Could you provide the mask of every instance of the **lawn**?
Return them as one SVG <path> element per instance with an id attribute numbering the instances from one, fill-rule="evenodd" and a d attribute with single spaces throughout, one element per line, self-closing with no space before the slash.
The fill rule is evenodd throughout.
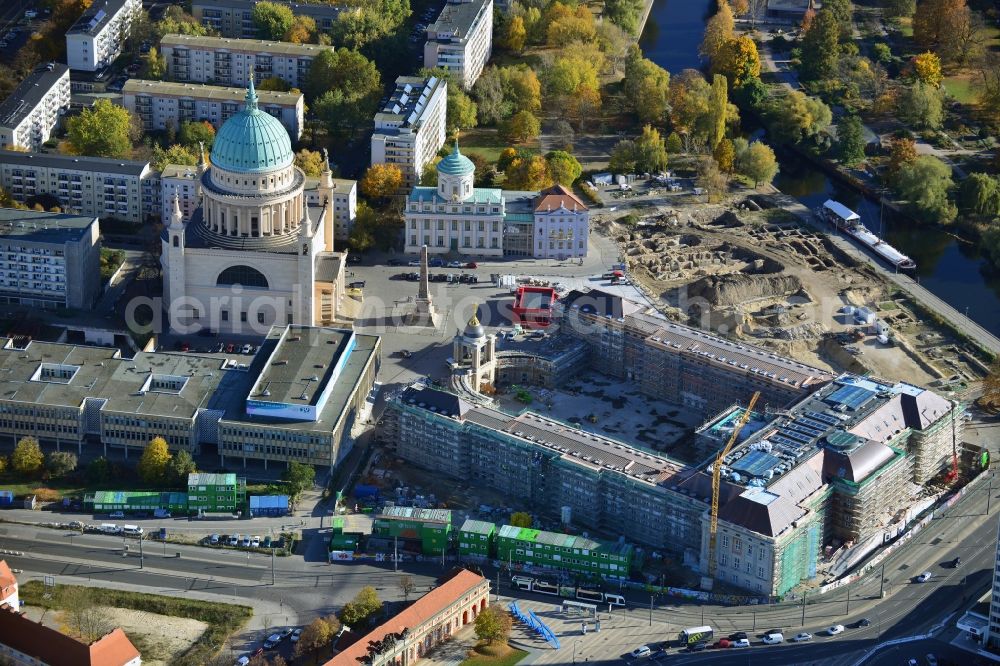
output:
<path id="1" fill-rule="evenodd" d="M 516 664 L 526 657 L 528 652 L 514 648 L 507 645 L 499 646 L 492 646 L 479 644 L 474 649 L 475 655 L 468 658 L 461 662 L 460 666 L 512 666 Z"/>
<path id="2" fill-rule="evenodd" d="M 539 147 L 538 140 L 524 144 L 511 146 L 501 139 L 495 130 L 478 128 L 469 130 L 463 130 L 459 136 L 459 144 L 462 152 L 468 154 L 475 153 L 490 163 L 495 163 L 504 149 L 508 147 L 521 148 L 537 151 Z"/>
<path id="3" fill-rule="evenodd" d="M 962 104 L 973 104 L 977 102 L 976 86 L 972 79 L 972 75 L 968 74 L 959 74 L 947 77 L 943 81 L 943 86 L 949 95 Z"/>

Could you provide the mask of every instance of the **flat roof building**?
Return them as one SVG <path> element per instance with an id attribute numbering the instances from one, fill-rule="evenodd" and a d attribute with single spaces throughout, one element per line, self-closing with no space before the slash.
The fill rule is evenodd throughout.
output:
<path id="1" fill-rule="evenodd" d="M 627 579 L 631 570 L 633 549 L 628 543 L 607 543 L 581 536 L 503 525 L 497 535 L 497 559 L 503 562 L 518 561 L 533 567 L 539 567 L 594 579 L 616 578 Z"/>
<path id="2" fill-rule="evenodd" d="M 0 208 L 0 302 L 27 305 L 42 309 L 73 308 L 90 309 L 100 294 L 100 228 L 96 217 Z"/>
<path id="3" fill-rule="evenodd" d="M 141 120 L 144 130 L 165 130 L 169 125 L 178 130 L 183 122 L 206 121 L 218 130 L 223 123 L 242 109 L 246 92 L 243 88 L 134 79 L 128 79 L 122 91 L 122 105 Z M 304 118 L 304 96 L 300 93 L 273 91 L 259 91 L 258 108 L 280 120 L 292 139 L 298 139 L 302 134 Z"/>
<path id="4" fill-rule="evenodd" d="M 178 82 L 213 83 L 218 85 L 246 87 L 252 76 L 257 83 L 272 77 L 282 78 L 290 87 L 301 89 L 305 84 L 307 75 L 313 59 L 325 50 L 333 50 L 332 46 L 245 39 L 167 34 L 160 41 L 160 51 L 166 60 L 169 78 Z"/>
<path id="5" fill-rule="evenodd" d="M 21 148 L 30 151 L 38 151 L 50 137 L 62 116 L 70 108 L 70 86 L 69 67 L 60 63 L 48 63 L 38 67 L 26 77 L 20 83 L 0 105 L 0 149 Z"/>
<path id="6" fill-rule="evenodd" d="M 404 546 L 419 547 L 422 554 L 441 554 L 448 546 L 451 529 L 451 511 L 443 509 L 425 509 L 412 507 L 388 506 L 376 517 L 372 529 L 372 535 L 376 537 L 404 540 Z"/>
<path id="7" fill-rule="evenodd" d="M 306 177 L 304 193 L 309 206 L 318 206 L 322 204 L 322 198 L 329 194 L 332 198 L 333 222 L 333 233 L 335 241 L 347 241 L 356 220 L 357 208 L 357 180 L 335 178 L 331 175 L 326 183 L 323 178 Z"/>
<path id="8" fill-rule="evenodd" d="M 252 18 L 253 9 L 258 0 L 191 0 L 191 14 L 205 26 L 211 28 L 223 37 L 252 39 L 258 36 L 257 27 Z M 328 32 L 333 28 L 337 18 L 346 6 L 321 3 L 298 3 L 285 0 L 276 0 L 276 4 L 280 4 L 289 7 L 295 16 L 307 16 L 314 19 L 319 31 Z"/>
<path id="9" fill-rule="evenodd" d="M 160 176 L 147 161 L 72 156 L 53 153 L 24 153 L 17 151 L 0 151 L 0 183 L 14 198 L 22 203 L 42 195 L 56 197 L 63 212 L 78 215 L 117 219 L 135 223 L 139 223 L 160 212 Z"/>
<path id="10" fill-rule="evenodd" d="M 131 25 L 142 9 L 142 0 L 96 0 L 80 17 L 66 33 L 67 62 L 70 69 L 88 72 L 95 72 L 107 67 L 121 54 L 123 46 L 130 35 Z"/>
<path id="11" fill-rule="evenodd" d="M 415 77 L 401 76 L 396 79 L 395 87 L 374 118 L 374 132 L 371 138 L 371 164 L 396 164 L 400 169 L 404 177 L 403 186 L 409 188 L 419 183 L 424 167 L 434 159 L 445 142 L 446 133 L 447 82 L 435 77 Z"/>
<path id="12" fill-rule="evenodd" d="M 470 89 L 481 74 L 491 54 L 493 25 L 493 0 L 449 0 L 444 6 L 437 18 L 426 30 L 427 40 L 424 49 L 424 66 L 428 68 L 440 67 L 449 70 L 454 82 L 465 89 Z"/>
<path id="13" fill-rule="evenodd" d="M 181 212 L 183 222 L 187 223 L 191 218 L 192 214 L 200 204 L 200 192 L 198 167 L 194 166 L 168 164 L 164 166 L 160 174 L 161 194 L 161 220 L 169 221 L 173 212 L 175 197 Z"/>

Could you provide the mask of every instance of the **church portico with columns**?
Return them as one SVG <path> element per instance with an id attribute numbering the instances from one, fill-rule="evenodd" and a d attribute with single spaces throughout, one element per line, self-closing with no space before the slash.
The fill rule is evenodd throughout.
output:
<path id="1" fill-rule="evenodd" d="M 326 163 L 316 192 L 319 205 L 309 205 L 305 192 L 306 176 L 295 164 L 290 138 L 278 120 L 258 109 L 253 83 L 248 86 L 245 108 L 226 121 L 216 136 L 209 165 L 202 156 L 198 178 L 200 205 L 185 225 L 178 201 L 161 238 L 165 311 L 172 329 L 187 333 L 205 327 L 217 332 L 264 333 L 273 325 L 317 326 L 343 323 L 342 303 L 345 296 L 345 255 L 334 251 L 333 177 Z"/>

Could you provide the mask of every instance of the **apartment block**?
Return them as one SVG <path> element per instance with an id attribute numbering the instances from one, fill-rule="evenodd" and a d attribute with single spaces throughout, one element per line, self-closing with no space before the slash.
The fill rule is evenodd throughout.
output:
<path id="1" fill-rule="evenodd" d="M 0 105 L 0 149 L 20 148 L 37 152 L 49 138 L 63 115 L 70 107 L 70 86 L 69 67 L 60 63 L 49 63 L 40 66 L 27 76 Z"/>
<path id="2" fill-rule="evenodd" d="M 331 178 L 324 186 L 332 195 L 333 203 L 334 239 L 338 241 L 347 241 L 356 220 L 357 206 L 357 181 L 348 179 Z M 317 206 L 323 205 L 320 193 L 323 178 L 307 178 L 304 191 L 308 205 Z"/>
<path id="3" fill-rule="evenodd" d="M 470 89 L 482 72 L 491 55 L 493 24 L 493 0 L 449 0 L 444 6 L 436 21 L 427 28 L 427 39 L 424 49 L 424 66 L 428 68 L 440 67 L 449 70 L 454 81 L 466 89 Z"/>
<path id="4" fill-rule="evenodd" d="M 23 202 L 40 195 L 56 196 L 62 211 L 78 215 L 117 219 L 137 223 L 160 213 L 160 177 L 148 162 L 64 155 L 53 153 L 24 153 L 16 151 L 0 151 L 0 184 L 17 200 Z"/>
<path id="5" fill-rule="evenodd" d="M 188 475 L 187 487 L 188 491 L 187 500 L 187 509 L 192 513 L 236 512 L 243 510 L 246 503 L 246 480 L 233 473 L 192 473 Z"/>
<path id="6" fill-rule="evenodd" d="M 95 72 L 108 66 L 121 54 L 123 45 L 129 36 L 132 22 L 142 11 L 142 0 L 95 0 L 91 6 L 86 10 L 66 34 L 67 60 L 70 69 L 91 72 Z"/>
<path id="7" fill-rule="evenodd" d="M 257 0 L 191 0 L 191 14 L 204 25 L 219 33 L 222 37 L 252 39 L 258 36 L 257 28 L 252 19 L 252 12 Z M 328 33 L 333 27 L 344 6 L 321 3 L 300 3 L 277 0 L 277 4 L 289 7 L 295 15 L 307 16 L 314 19 L 319 30 Z"/>
<path id="8" fill-rule="evenodd" d="M 14 348 L 11 339 L 0 339 L 0 383 L 6 393 L 0 394 L 0 433 L 17 438 L 29 433 L 43 442 L 77 446 L 98 446 L 122 449 L 126 455 L 139 455 L 153 437 L 163 437 L 172 451 L 185 450 L 197 455 L 205 447 L 220 454 L 220 467 L 252 459 L 285 466 L 292 461 L 333 468 L 352 447 L 355 419 L 368 408 L 368 398 L 378 367 L 380 338 L 332 328 L 290 326 L 272 328 L 249 363 L 183 353 L 141 352 L 128 360 L 118 349 L 84 345 L 32 342 L 22 349 Z"/>
<path id="9" fill-rule="evenodd" d="M 444 144 L 446 134 L 447 82 L 434 77 L 417 77 L 399 76 L 396 81 L 395 88 L 374 118 L 374 132 L 371 138 L 371 164 L 396 164 L 403 174 L 405 188 L 409 188 L 419 183 L 425 165 L 431 162 Z"/>
<path id="10" fill-rule="evenodd" d="M 304 85 L 313 59 L 324 50 L 333 50 L 331 46 L 220 37 L 209 37 L 169 34 L 161 38 L 160 51 L 166 60 L 169 78 L 179 82 L 208 83 L 226 86 L 246 87 L 253 76 L 255 83 L 273 77 L 279 77 L 292 87 L 301 89 Z"/>
<path id="11" fill-rule="evenodd" d="M 178 129 L 183 122 L 194 121 L 207 121 L 218 130 L 224 122 L 243 108 L 246 89 L 234 87 L 166 82 L 135 79 L 130 79 L 125 83 L 122 93 L 122 105 L 140 119 L 145 130 L 163 130 L 170 126 Z M 294 141 L 301 136 L 304 120 L 304 96 L 300 93 L 269 91 L 259 91 L 258 95 L 258 108 L 279 119 Z"/>
<path id="12" fill-rule="evenodd" d="M 45 309 L 68 308 L 90 309 L 100 294 L 100 232 L 97 218 L 93 217 L 0 208 L 0 303 L 13 303 Z"/>
<path id="13" fill-rule="evenodd" d="M 161 189 L 161 220 L 170 220 L 176 198 L 182 214 L 182 220 L 185 224 L 191 219 L 191 215 L 200 204 L 199 177 L 198 168 L 184 165 L 165 165 L 160 175 Z"/>
<path id="14" fill-rule="evenodd" d="M 992 579 L 992 592 L 990 600 L 989 611 L 988 626 L 984 640 L 984 645 L 990 648 L 995 648 L 1000 646 L 1000 534 L 998 534 L 997 545 L 994 563 L 994 575 Z"/>

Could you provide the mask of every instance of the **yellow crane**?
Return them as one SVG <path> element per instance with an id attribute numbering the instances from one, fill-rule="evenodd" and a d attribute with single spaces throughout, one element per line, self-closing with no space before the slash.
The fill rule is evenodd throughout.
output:
<path id="1" fill-rule="evenodd" d="M 721 476 L 721 469 L 724 458 L 728 454 L 735 443 L 740 431 L 749 419 L 756 403 L 760 396 L 760 391 L 754 393 L 743 413 L 735 424 L 732 434 L 725 446 L 717 455 L 713 468 L 712 477 L 712 496 L 710 520 L 709 558 L 708 577 L 714 579 L 716 571 L 717 562 L 716 547 Z"/>

